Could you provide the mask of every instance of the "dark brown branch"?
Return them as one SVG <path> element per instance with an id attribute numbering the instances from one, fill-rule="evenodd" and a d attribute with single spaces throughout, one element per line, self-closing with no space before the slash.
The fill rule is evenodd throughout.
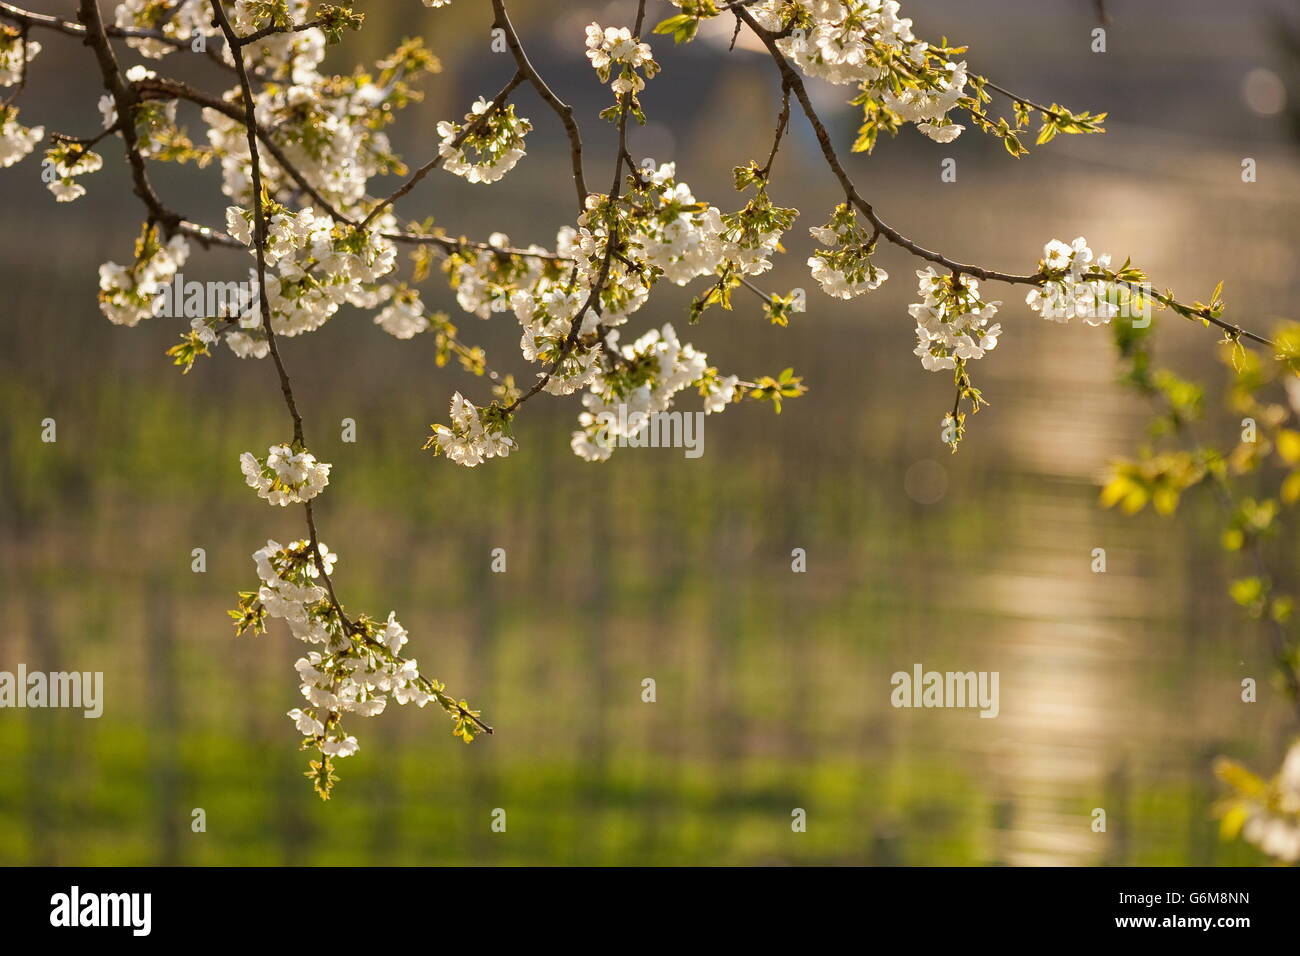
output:
<path id="1" fill-rule="evenodd" d="M 280 27 L 269 25 L 243 37 L 239 37 L 236 42 L 239 48 L 273 35 L 301 32 L 321 26 L 325 21 L 318 19 L 300 24 L 295 24 L 288 27 Z"/>
<path id="2" fill-rule="evenodd" d="M 96 0 L 79 0 L 78 16 L 84 29 L 85 43 L 94 49 L 105 88 L 114 101 L 126 154 L 131 170 L 134 191 L 147 207 L 152 219 L 160 223 L 167 234 L 172 234 L 180 223 L 181 217 L 162 203 L 149 181 L 145 161 L 139 150 L 134 121 L 134 111 L 138 96 L 133 87 L 124 80 L 104 28 Z"/>
<path id="3" fill-rule="evenodd" d="M 618 144 L 615 157 L 613 179 L 607 201 L 611 219 L 607 226 L 606 247 L 602 263 L 587 299 L 572 320 L 568 334 L 552 364 L 524 394 L 504 408 L 504 413 L 511 414 L 520 406 L 543 389 L 578 343 L 580 330 L 584 317 L 597 303 L 609 274 L 616 250 L 617 202 L 621 193 L 623 165 L 630 160 L 626 148 L 626 128 L 633 92 L 619 94 Z M 637 17 L 633 36 L 638 37 L 644 17 L 645 0 L 639 0 Z M 634 176 L 636 172 L 633 164 L 632 169 Z"/>
<path id="4" fill-rule="evenodd" d="M 0 18 L 27 25 L 49 29 L 79 38 L 86 38 L 87 30 L 84 24 L 64 18 L 31 12 L 4 2 L 0 2 Z M 188 48 L 190 44 L 168 37 L 160 31 L 106 26 L 100 31 L 112 38 L 130 38 L 153 39 L 178 48 L 183 47 Z"/>
<path id="5" fill-rule="evenodd" d="M 790 87 L 788 83 L 782 82 L 782 107 L 779 115 L 771 149 L 767 160 L 762 170 L 764 178 L 770 177 L 771 169 L 776 157 L 784 135 L 788 127 L 790 112 Z M 742 22 L 738 18 L 737 25 Z"/>
<path id="6" fill-rule="evenodd" d="M 813 105 L 801 78 L 776 45 L 776 35 L 762 28 L 742 4 L 733 4 L 730 8 L 738 18 L 742 19 L 767 48 L 781 74 L 783 86 L 793 89 L 804 113 L 814 131 L 826 163 L 844 190 L 847 200 L 871 221 L 878 233 L 894 244 L 918 257 L 935 263 L 957 274 L 966 274 L 985 280 L 1042 287 L 1047 277 L 1041 272 L 1028 275 L 1004 273 L 958 262 L 921 246 L 888 225 L 861 195 L 843 167 L 828 133 Z M 1196 316 L 1232 335 L 1269 346 L 1274 344 L 1268 339 L 1212 316 L 1207 308 L 1193 312 Z M 1148 291 L 1149 295 L 1168 306 L 1172 301 L 1167 296 Z M 1045 108 L 1030 104 L 1035 108 L 1050 112 Z M 993 87 L 1007 96 L 1006 91 Z M 1089 278 L 1103 278 L 1094 274 Z"/>
<path id="7" fill-rule="evenodd" d="M 735 6 L 732 11 L 744 21 L 767 48 L 778 68 L 784 85 L 793 90 L 804 113 L 813 129 L 826 162 L 843 189 L 849 201 L 864 214 L 887 240 L 919 257 L 953 270 L 987 280 L 993 280 L 1016 284 L 1040 285 L 1042 280 L 1042 275 L 1020 275 L 997 272 L 980 267 L 957 262 L 923 247 L 904 236 L 886 223 L 860 194 L 839 159 L 829 135 L 814 107 L 802 79 L 777 47 L 775 35 L 762 28 L 742 6 Z"/>
<path id="8" fill-rule="evenodd" d="M 282 395 L 292 420 L 295 442 L 300 446 L 304 445 L 303 422 L 297 408 L 289 378 L 279 353 L 275 333 L 272 326 L 271 311 L 266 286 L 266 268 L 265 253 L 267 227 L 263 205 L 260 162 L 254 97 L 241 50 L 236 42 L 237 37 L 219 0 L 211 0 L 214 19 L 222 31 L 230 47 L 244 100 L 246 136 L 250 153 L 252 201 L 254 208 L 254 243 L 261 317 L 269 351 L 277 371 Z M 93 4 L 95 0 L 82 0 L 83 4 Z"/>
<path id="9" fill-rule="evenodd" d="M 549 252 L 541 252 L 513 247 L 496 247 L 487 242 L 464 238 L 454 239 L 446 236 L 406 232 L 380 233 L 384 238 L 409 244 L 423 244 L 436 246 L 447 252 L 456 252 L 468 249 L 492 253 L 504 258 L 514 256 L 560 262 L 570 262 L 572 258 Z"/>
<path id="10" fill-rule="evenodd" d="M 86 28 L 80 23 L 59 17 L 35 13 L 22 9 L 6 2 L 0 2 L 0 18 L 27 25 L 48 29 L 78 38 L 86 38 Z M 191 50 L 191 42 L 170 37 L 160 30 L 118 27 L 110 24 L 103 26 L 103 32 L 112 39 L 147 39 L 163 43 L 177 50 Z M 208 59 L 225 69 L 232 69 L 221 59 L 216 49 L 206 48 L 205 53 Z"/>
<path id="11" fill-rule="evenodd" d="M 510 20 L 503 0 L 492 0 L 496 25 L 504 31 L 508 45 L 520 70 L 541 97 L 559 118 L 565 129 L 570 145 L 570 152 L 574 183 L 577 194 L 579 211 L 584 211 L 588 192 L 585 181 L 582 156 L 583 143 L 572 108 L 559 99 L 532 65 Z"/>
<path id="12" fill-rule="evenodd" d="M 1019 95 L 998 85 L 985 77 L 980 77 L 980 82 L 986 87 L 1013 101 L 1022 104 L 1053 118 L 1063 118 L 1065 114 Z"/>
<path id="13" fill-rule="evenodd" d="M 355 225 L 352 219 L 342 213 L 318 191 L 294 165 L 264 127 L 255 122 L 250 87 L 246 90 L 241 82 L 241 94 L 245 101 L 244 109 L 223 99 L 198 90 L 186 83 L 162 77 L 142 79 L 137 85 L 142 99 L 182 99 L 216 111 L 245 126 L 272 156 L 276 163 L 294 182 L 298 187 L 335 219 L 349 225 Z"/>

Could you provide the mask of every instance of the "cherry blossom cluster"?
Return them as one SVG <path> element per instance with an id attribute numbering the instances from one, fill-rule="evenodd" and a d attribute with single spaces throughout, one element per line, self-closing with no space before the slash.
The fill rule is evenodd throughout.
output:
<path id="1" fill-rule="evenodd" d="M 965 128 L 948 120 L 947 115 L 963 96 L 967 81 L 966 62 L 953 62 L 911 33 L 912 20 L 900 17 L 900 4 L 894 0 L 763 0 L 748 7 L 755 20 L 766 30 L 787 34 L 777 41 L 779 48 L 807 75 L 839 85 L 860 85 L 865 97 L 873 97 L 899 119 L 915 124 L 922 133 L 939 142 L 952 142 Z"/>
<path id="2" fill-rule="evenodd" d="M 126 266 L 110 261 L 99 267 L 99 301 L 101 312 L 114 324 L 131 327 L 154 315 L 159 303 L 158 294 L 167 287 L 188 258 L 190 249 L 184 237 L 177 235 L 163 243 L 157 226 L 146 225 L 137 239 L 133 264 Z"/>
<path id="3" fill-rule="evenodd" d="M 306 180 L 317 193 L 347 215 L 360 212 L 372 177 L 405 169 L 394 153 L 384 128 L 405 104 L 420 98 L 408 81 L 439 69 L 436 59 L 416 40 L 408 40 L 390 56 L 378 62 L 376 74 L 360 70 L 341 76 L 323 74 L 317 70 L 325 54 L 326 38 L 319 28 L 272 34 L 241 49 L 248 67 L 279 81 L 262 84 L 254 93 L 257 119 L 271 134 L 280 155 L 299 175 L 292 178 L 277 156 L 262 151 L 262 178 L 272 193 Z M 238 117 L 208 106 L 202 110 L 209 144 L 221 160 L 224 193 L 243 207 L 252 204 L 249 154 L 244 125 Z M 291 0 L 292 21 L 301 23 L 309 7 L 306 0 Z M 266 26 L 263 18 L 255 17 L 249 25 Z M 229 62 L 230 52 L 223 46 L 223 55 Z"/>
<path id="4" fill-rule="evenodd" d="M 392 297 L 388 305 L 375 316 L 374 323 L 397 339 L 407 340 L 429 328 L 430 324 L 425 308 L 418 291 L 408 287 L 401 287 Z"/>
<path id="5" fill-rule="evenodd" d="M 449 404 L 450 425 L 433 425 L 433 434 L 425 446 L 443 454 L 452 462 L 471 468 L 492 457 L 507 457 L 515 443 L 508 433 L 508 423 L 504 416 L 496 414 L 494 408 L 478 409 L 457 391 Z"/>
<path id="6" fill-rule="evenodd" d="M 0 87 L 10 87 L 22 82 L 25 70 L 25 63 L 29 65 L 43 47 L 38 41 L 24 40 L 21 32 L 14 28 L 0 25 Z"/>
<path id="7" fill-rule="evenodd" d="M 634 37 L 629 28 L 602 27 L 594 22 L 586 27 L 586 55 L 601 81 L 609 82 L 614 94 L 637 93 L 644 89 L 646 79 L 655 77 L 659 69 L 649 45 Z"/>
<path id="8" fill-rule="evenodd" d="M 396 226 L 391 214 L 377 218 L 375 228 L 362 231 L 341 225 L 309 206 L 295 213 L 273 201 L 262 206 L 268 227 L 264 254 L 267 270 L 275 269 L 275 276 L 268 275 L 266 292 L 270 307 L 272 327 L 276 334 L 290 337 L 319 329 L 345 302 L 361 308 L 375 308 L 393 295 L 395 288 L 380 281 L 395 269 L 397 254 L 396 245 L 382 235 L 382 230 Z M 241 357 L 264 357 L 266 350 L 258 302 L 255 298 L 226 337 L 230 348 Z M 241 243 L 252 245 L 255 213 L 234 205 L 226 210 L 228 234 Z"/>
<path id="9" fill-rule="evenodd" d="M 639 226 L 631 241 L 640 248 L 646 264 L 677 285 L 683 285 L 697 277 L 717 272 L 726 264 L 742 275 L 758 275 L 772 268 L 770 256 L 778 249 L 783 232 L 793 220 L 795 211 L 778 209 L 768 200 L 765 187 L 760 184 L 757 197 L 738 213 L 726 214 L 696 199 L 687 183 L 676 180 L 676 163 L 665 163 L 643 178 L 642 188 L 632 193 L 639 206 Z"/>
<path id="10" fill-rule="evenodd" d="M 256 594 L 257 601 L 268 616 L 286 621 L 294 637 L 307 643 L 324 644 L 331 642 L 329 625 L 332 611 L 326 603 L 327 593 L 321 582 L 321 566 L 326 574 L 332 574 L 337 557 L 323 544 L 317 545 L 322 565 L 317 566 L 309 541 L 296 541 L 285 547 L 270 539 L 264 548 L 254 552 L 253 557 L 261 584 Z"/>
<path id="11" fill-rule="evenodd" d="M 286 713 L 303 736 L 302 749 L 315 749 L 321 756 L 306 772 L 323 798 L 327 798 L 334 782 L 332 759 L 354 755 L 360 747 L 356 738 L 342 725 L 346 716 L 373 717 L 383 713 L 390 699 L 400 705 L 411 703 L 422 708 L 432 700 L 444 708 L 454 720 L 453 734 L 469 742 L 476 733 L 476 711 L 444 694 L 444 685 L 422 674 L 416 660 L 401 656 L 409 634 L 392 611 L 383 621 L 363 617 L 348 623 L 322 583 L 333 571 L 337 558 L 325 544 L 299 540 L 284 546 L 272 540 L 252 555 L 260 582 L 258 590 L 241 593 L 240 608 L 230 612 L 239 630 L 264 631 L 266 617 L 285 621 L 294 637 L 315 647 L 294 663 L 305 704 Z"/>
<path id="12" fill-rule="evenodd" d="M 203 3 L 187 2 L 167 5 L 164 9 L 167 16 L 160 16 L 161 10 L 157 0 L 125 0 L 116 7 L 114 19 L 116 26 L 159 32 L 168 39 L 189 45 L 194 37 L 216 32 L 212 26 L 210 12 Z M 133 37 L 126 42 L 147 58 L 159 59 L 176 50 L 175 44 L 151 37 Z M 242 11 L 247 5 L 241 2 L 236 4 L 236 17 L 243 17 Z"/>
<path id="13" fill-rule="evenodd" d="M 558 363 L 543 387 L 546 393 L 556 395 L 571 394 L 591 382 L 599 372 L 597 351 L 589 348 L 566 349 L 573 321 L 580 312 L 583 316 L 577 332 L 580 339 L 596 335 L 599 317 L 593 309 L 582 310 L 590 294 L 583 291 L 567 291 L 563 285 L 546 283 L 549 287 L 536 293 L 518 292 L 511 296 L 511 304 L 523 330 L 520 341 L 522 356 L 529 361 Z"/>
<path id="14" fill-rule="evenodd" d="M 711 384 L 701 388 L 707 411 L 720 411 L 736 396 L 738 376 L 720 376 L 692 346 L 681 344 L 671 326 L 653 330 L 631 345 L 619 346 L 617 328 L 647 301 L 653 284 L 662 278 L 681 286 L 703 275 L 752 276 L 766 271 L 783 232 L 796 213 L 772 206 L 762 185 L 758 197 L 739 213 L 727 215 L 695 198 L 687 184 L 676 180 L 676 164 L 668 163 L 630 178 L 628 193 L 615 200 L 603 195 L 590 195 L 576 229 L 563 228 L 557 236 L 556 251 L 572 268 L 559 267 L 553 260 L 503 254 L 509 238 L 495 233 L 488 249 L 458 252 L 449 258 L 448 267 L 461 307 L 482 317 L 509 307 L 521 325 L 520 349 L 525 359 L 545 366 L 543 391 L 558 396 L 586 389 L 583 414 L 571 445 L 576 453 L 591 460 L 608 458 L 609 449 L 595 442 L 598 414 L 624 404 L 634 413 L 630 420 L 644 426 L 644 414 L 668 410 L 676 393 L 707 378 Z M 506 412 L 488 419 L 458 394 L 452 404 L 452 424 L 436 425 L 428 445 L 458 464 L 474 466 L 491 457 L 503 457 L 513 445 L 505 431 Z M 622 252 L 613 256 L 611 242 Z"/>
<path id="15" fill-rule="evenodd" d="M 387 100 L 380 88 L 355 78 L 334 84 L 304 65 L 320 58 L 315 47 L 294 66 L 295 83 L 282 87 L 270 83 L 256 95 L 258 120 L 277 131 L 276 140 L 282 153 L 300 174 L 312 182 L 318 193 L 340 209 L 353 210 L 364 199 L 368 180 L 381 173 L 401 168 L 392 153 L 386 133 L 374 127 L 373 113 Z M 210 146 L 221 159 L 224 194 L 241 205 L 251 205 L 248 151 L 244 127 L 240 121 L 214 108 L 205 108 L 202 113 Z M 274 160 L 266 161 L 263 180 L 273 192 L 291 186 L 295 182 Z M 253 50 L 269 42 L 270 38 L 252 45 Z M 309 37 L 313 31 L 306 31 L 293 37 Z"/>
<path id="16" fill-rule="evenodd" d="M 25 127 L 17 122 L 18 112 L 17 107 L 0 107 L 0 168 L 6 168 L 20 161 L 30 154 L 44 136 L 45 131 L 43 126 Z"/>
<path id="17" fill-rule="evenodd" d="M 271 504 L 282 507 L 294 503 L 303 503 L 317 496 L 328 483 L 332 465 L 320 462 L 307 450 L 288 445 L 272 445 L 266 458 L 259 458 L 246 451 L 240 457 L 241 470 L 248 485 Z"/>
<path id="18" fill-rule="evenodd" d="M 705 413 L 721 411 L 734 397 L 738 380 L 736 376 L 721 377 L 708 366 L 707 356 L 688 343 L 681 343 L 671 323 L 659 329 L 651 329 L 634 342 L 618 349 L 622 360 L 614 370 L 600 375 L 583 396 L 584 411 L 579 415 L 580 430 L 573 432 L 570 446 L 578 456 L 590 461 L 608 460 L 617 438 L 631 438 L 649 426 L 651 415 L 669 409 L 676 394 L 689 386 L 698 386 L 705 399 Z M 616 346 L 618 332 L 612 329 L 606 337 L 612 348 Z"/>
<path id="19" fill-rule="evenodd" d="M 439 150 L 444 169 L 473 183 L 492 183 L 499 180 L 516 165 L 525 153 L 525 136 L 532 128 L 530 121 L 516 115 L 512 103 L 495 109 L 486 98 L 480 97 L 473 105 L 463 124 L 442 120 L 437 126 L 440 143 Z"/>
<path id="20" fill-rule="evenodd" d="M 925 369 L 934 371 L 955 369 L 959 362 L 978 359 L 996 346 L 1001 329 L 1000 323 L 988 324 L 996 315 L 1001 302 L 985 302 L 980 298 L 978 281 L 974 278 L 939 273 L 932 267 L 917 271 L 918 293 L 923 301 L 909 305 L 909 313 L 917 323 L 916 331 L 918 342 L 915 352 Z"/>
<path id="21" fill-rule="evenodd" d="M 835 208 L 830 219 L 824 226 L 810 228 L 810 234 L 827 248 L 818 249 L 807 261 L 812 276 L 828 296 L 847 300 L 876 289 L 889 277 L 885 270 L 877 267 L 872 260 L 879 234 L 865 229 L 859 222 L 856 209 L 845 202 Z"/>
<path id="22" fill-rule="evenodd" d="M 666 279 L 680 286 L 699 276 L 713 273 L 723 259 L 729 258 L 722 215 L 717 208 L 697 201 L 688 184 L 675 181 L 676 163 L 666 163 L 647 177 L 648 187 L 633 195 L 644 201 L 638 217 L 639 227 L 632 240 L 647 265 L 659 270 Z M 778 235 L 765 237 L 765 244 L 757 250 L 756 260 L 767 267 L 766 257 L 775 247 Z"/>
<path id="23" fill-rule="evenodd" d="M 793 219 L 794 210 L 774 209 L 763 192 L 739 213 L 723 215 L 716 207 L 696 199 L 688 184 L 676 179 L 676 163 L 665 163 L 654 169 L 644 168 L 630 183 L 628 193 L 612 203 L 607 196 L 590 196 L 571 241 L 577 257 L 577 282 L 581 289 L 590 288 L 604 269 L 607 273 L 599 305 L 603 326 L 618 326 L 646 303 L 653 284 L 662 278 L 680 286 L 702 276 L 725 272 L 739 276 L 760 274 L 771 268 L 770 257 L 777 249 L 784 230 Z M 611 238 L 622 253 L 605 261 Z"/>
<path id="24" fill-rule="evenodd" d="M 494 313 L 512 310 L 512 298 L 520 289 L 543 290 L 550 286 L 539 286 L 538 282 L 555 280 L 560 272 L 554 259 L 547 259 L 548 250 L 534 243 L 523 250 L 528 255 L 513 255 L 505 251 L 510 248 L 510 237 L 504 233 L 494 232 L 487 238 L 487 248 L 469 248 L 457 250 L 444 261 L 443 269 L 456 296 L 458 305 L 465 311 L 486 320 Z M 576 231 L 569 225 L 558 230 L 555 248 L 556 254 L 562 257 L 571 255 Z"/>
<path id="25" fill-rule="evenodd" d="M 1119 313 L 1116 287 L 1104 279 L 1087 279 L 1090 273 L 1109 268 L 1110 254 L 1102 254 L 1095 258 L 1084 237 L 1077 237 L 1070 245 L 1054 239 L 1045 244 L 1040 270 L 1047 278 L 1042 287 L 1035 287 L 1026 295 L 1026 302 L 1030 309 L 1041 314 L 1043 318 L 1064 324 L 1075 316 L 1092 326 L 1106 324 Z"/>
<path id="26" fill-rule="evenodd" d="M 102 156 L 86 147 L 71 141 L 60 141 L 46 150 L 46 160 L 57 175 L 48 182 L 47 186 L 58 202 L 71 202 L 84 195 L 86 191 L 85 186 L 76 181 L 76 177 L 98 171 L 103 165 Z"/>

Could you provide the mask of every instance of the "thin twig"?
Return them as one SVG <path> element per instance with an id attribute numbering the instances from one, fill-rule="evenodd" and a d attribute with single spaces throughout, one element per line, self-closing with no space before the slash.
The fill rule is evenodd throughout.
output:
<path id="1" fill-rule="evenodd" d="M 861 196 L 840 160 L 825 126 L 815 109 L 803 81 L 776 44 L 777 35 L 765 30 L 744 7 L 745 3 L 735 3 L 727 7 L 751 29 L 768 50 L 781 75 L 783 86 L 793 89 L 803 111 L 813 129 L 825 161 L 844 190 L 847 201 L 863 213 L 881 235 L 891 243 L 921 258 L 935 263 L 958 274 L 967 274 L 984 280 L 1041 287 L 1048 278 L 1041 272 L 1025 275 L 1005 273 L 958 262 L 919 245 L 890 226 L 877 214 L 871 204 Z M 1195 315 L 1231 334 L 1268 346 L 1274 345 L 1268 339 L 1216 318 L 1204 309 L 1195 311 Z M 1172 301 L 1156 292 L 1151 295 L 1168 306 Z M 1051 110 L 1031 104 L 1047 113 Z"/>
<path id="2" fill-rule="evenodd" d="M 440 167 L 445 161 L 447 157 L 444 153 L 444 148 L 440 148 L 438 155 L 417 170 L 410 179 L 388 197 L 380 201 L 356 227 L 360 229 L 366 228 L 383 210 L 408 193 L 430 172 Z M 449 151 L 454 151 L 476 130 L 488 120 L 492 114 L 500 108 L 513 90 L 527 78 L 521 69 L 512 78 L 501 90 L 485 110 L 465 126 L 461 131 L 445 148 Z"/>
<path id="3" fill-rule="evenodd" d="M 628 160 L 626 146 L 626 128 L 632 92 L 618 94 L 620 109 L 618 124 L 618 142 L 614 165 L 613 180 L 607 200 L 612 220 L 607 224 L 606 247 L 600 268 L 587 298 L 572 320 L 569 331 L 554 361 L 527 391 L 504 408 L 504 413 L 508 415 L 543 389 L 577 344 L 584 317 L 596 304 L 607 279 L 616 250 L 617 202 L 621 194 L 623 164 Z M 644 18 L 645 0 L 639 0 L 634 36 L 638 36 Z"/>
<path id="4" fill-rule="evenodd" d="M 262 324 L 269 351 L 276 369 L 283 398 L 292 420 L 294 439 L 299 446 L 304 445 L 303 422 L 295 401 L 290 381 L 278 349 L 275 332 L 272 326 L 271 311 L 266 285 L 266 269 L 265 252 L 267 229 L 263 205 L 260 161 L 254 99 L 250 82 L 244 64 L 243 53 L 236 41 L 237 37 L 219 0 L 210 0 L 214 18 L 225 36 L 230 47 L 244 100 L 246 137 L 250 154 L 252 203 L 254 207 L 254 242 Z M 94 0 L 81 0 L 93 4 Z"/>
<path id="5" fill-rule="evenodd" d="M 539 95 L 558 116 L 565 129 L 570 145 L 570 153 L 573 176 L 580 212 L 584 210 L 588 192 L 584 177 L 582 153 L 583 146 L 579 128 L 575 120 L 572 108 L 561 100 L 546 83 L 530 62 L 519 38 L 510 20 L 503 0 L 492 0 L 496 25 L 504 31 L 507 43 L 518 66 Z"/>

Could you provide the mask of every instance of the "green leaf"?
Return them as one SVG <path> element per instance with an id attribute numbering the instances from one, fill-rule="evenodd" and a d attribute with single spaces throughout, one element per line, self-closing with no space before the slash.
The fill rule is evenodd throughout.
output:
<path id="1" fill-rule="evenodd" d="M 698 28 L 699 18 L 686 14 L 679 14 L 667 18 L 659 22 L 653 29 L 653 34 L 671 34 L 675 43 L 690 42 L 695 36 Z"/>

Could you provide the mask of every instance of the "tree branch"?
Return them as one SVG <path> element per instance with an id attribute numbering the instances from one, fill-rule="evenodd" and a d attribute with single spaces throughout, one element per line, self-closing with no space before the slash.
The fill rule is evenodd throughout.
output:
<path id="1" fill-rule="evenodd" d="M 533 67 L 510 20 L 503 0 L 492 0 L 495 17 L 495 24 L 505 32 L 506 40 L 519 69 L 542 98 L 561 120 L 570 144 L 570 152 L 573 175 L 580 213 L 584 210 L 588 192 L 585 181 L 582 156 L 583 144 L 572 108 L 559 99 Z"/>
<path id="2" fill-rule="evenodd" d="M 727 5 L 735 16 L 744 22 L 766 47 L 781 74 L 783 87 L 793 89 L 803 111 L 814 131 L 826 163 L 844 190 L 847 200 L 864 215 L 889 242 L 957 274 L 967 274 L 983 280 L 1042 287 L 1047 278 L 1042 272 L 1025 275 L 1005 273 L 959 262 L 919 245 L 890 226 L 877 214 L 871 204 L 861 196 L 842 164 L 824 124 L 815 110 L 803 81 L 776 44 L 777 36 L 763 28 L 744 7 L 745 2 Z M 1223 321 L 1209 314 L 1209 309 L 1191 310 L 1195 315 L 1233 335 L 1267 346 L 1274 345 L 1269 339 Z M 1152 297 L 1168 307 L 1173 302 L 1169 297 L 1147 290 Z M 988 84 L 1002 94 L 1021 99 L 998 87 Z M 1051 113 L 1047 108 L 1030 103 L 1034 108 Z"/>
<path id="3" fill-rule="evenodd" d="M 260 161 L 254 98 L 237 37 L 219 0 L 210 0 L 214 18 L 225 36 L 230 47 L 244 100 L 246 136 L 250 153 L 252 200 L 254 208 L 254 240 L 260 309 L 263 329 L 267 339 L 269 352 L 276 368 L 283 398 L 292 420 L 294 439 L 300 446 L 304 444 L 303 422 L 296 405 L 290 381 L 279 352 L 271 318 L 271 311 L 266 286 L 266 272 L 265 251 L 267 232 L 263 203 Z M 82 0 L 83 4 L 93 4 L 96 0 Z"/>

